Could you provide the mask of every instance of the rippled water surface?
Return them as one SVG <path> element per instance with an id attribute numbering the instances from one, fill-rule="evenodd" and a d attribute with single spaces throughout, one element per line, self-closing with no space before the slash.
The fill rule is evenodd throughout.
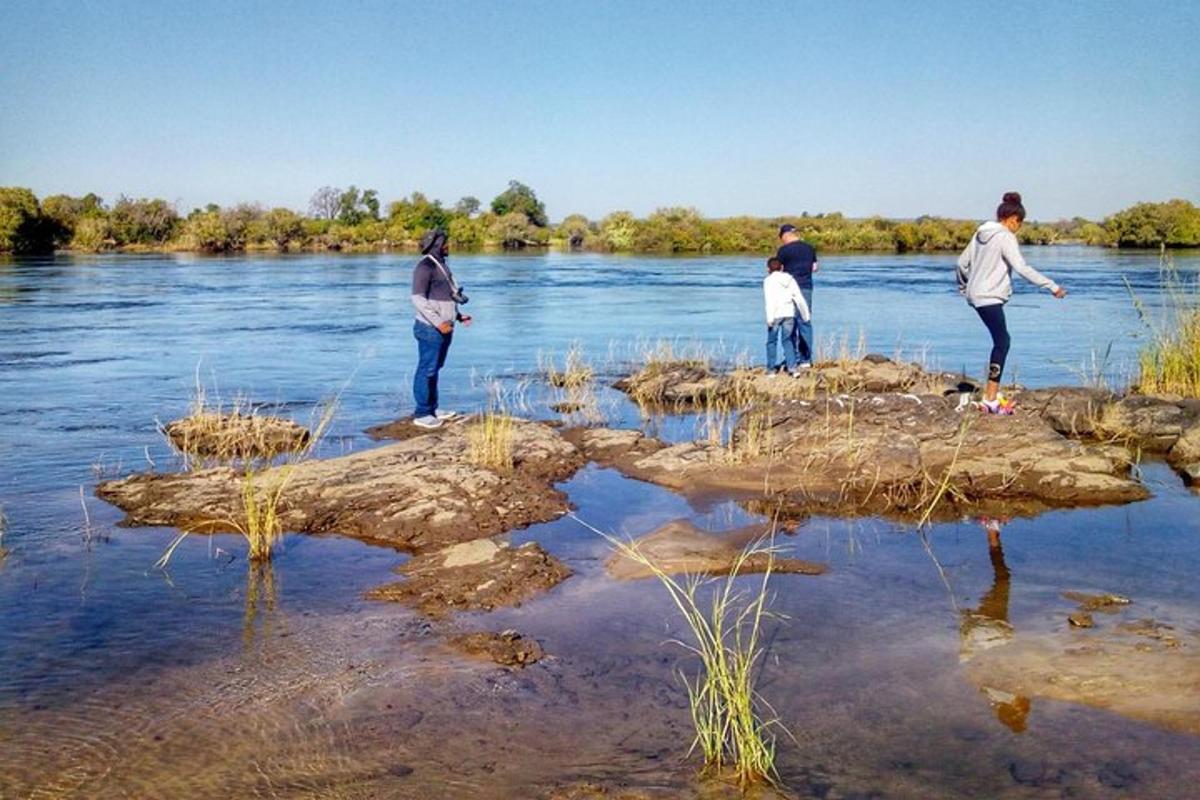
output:
<path id="1" fill-rule="evenodd" d="M 164 571 L 153 568 L 176 531 L 116 528 L 120 513 L 92 496 L 99 477 L 176 466 L 156 427 L 186 412 L 197 379 L 225 403 L 241 396 L 306 422 L 317 402 L 341 391 L 340 411 L 324 448 L 328 455 L 373 446 L 361 430 L 410 412 L 413 357 L 407 256 L 303 256 L 278 257 L 111 256 L 0 261 L 0 505 L 7 520 L 0 559 L 0 797 L 525 797 L 586 781 L 692 793 L 686 699 L 674 671 L 688 662 L 665 641 L 682 633 L 659 588 L 648 581 L 622 585 L 604 577 L 605 544 L 567 518 L 511 534 L 513 541 L 537 540 L 577 572 L 548 596 L 460 624 L 517 628 L 543 642 L 552 659 L 514 673 L 453 657 L 409 611 L 361 601 L 405 556 L 336 537 L 290 537 L 269 571 L 247 569 L 242 540 L 229 536 L 187 538 Z M 1057 635 L 1069 610 L 1062 590 L 1113 591 L 1134 598 L 1136 615 L 1200 633 L 1200 503 L 1165 466 L 1148 463 L 1144 475 L 1155 497 L 1128 507 L 1055 512 L 1004 527 L 1005 589 L 977 521 L 935 527 L 924 537 L 886 521 L 812 519 L 783 543 L 789 553 L 831 564 L 828 576 L 776 578 L 777 611 L 761 687 L 795 737 L 780 739 L 781 777 L 796 793 L 815 796 L 1185 797 L 1200 778 L 1200 738 L 1100 709 L 1035 696 L 1014 725 L 968 671 L 963 613 L 1001 598 L 1015 637 Z M 486 402 L 485 379 L 497 376 L 536 416 L 552 417 L 537 386 L 525 386 L 542 355 L 579 343 L 604 374 L 615 374 L 653 339 L 700 340 L 726 357 L 761 360 L 761 259 L 551 255 L 453 257 L 477 324 L 457 334 L 443 379 L 444 404 L 470 411 Z M 1072 291 L 1063 303 L 1021 286 L 1009 307 L 1013 370 L 1024 384 L 1079 383 L 1084 373 L 1122 381 L 1145 334 L 1129 291 L 1155 316 L 1163 304 L 1158 256 L 1079 248 L 1029 249 L 1027 258 Z M 985 330 L 954 290 L 950 256 L 842 255 L 823 259 L 814 305 L 818 337 L 939 365 L 978 373 L 989 346 Z M 667 491 L 590 466 L 563 485 L 582 517 L 601 528 L 637 535 L 678 517 L 717 531 L 756 519 L 732 503 L 698 508 Z M 624 400 L 604 392 L 601 403 L 613 424 L 641 423 Z M 1174 258 L 1185 278 L 1200 272 L 1200 255 Z"/>

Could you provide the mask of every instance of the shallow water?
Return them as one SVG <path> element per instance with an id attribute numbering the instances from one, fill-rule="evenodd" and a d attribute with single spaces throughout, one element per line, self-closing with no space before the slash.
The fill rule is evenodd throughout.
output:
<path id="1" fill-rule="evenodd" d="M 406 289 L 410 259 L 400 256 L 191 257 L 103 256 L 0 262 L 0 504 L 7 518 L 0 584 L 0 796 L 28 796 L 535 796 L 558 785 L 594 779 L 691 793 L 685 698 L 673 672 L 688 661 L 664 641 L 681 633 L 661 591 L 651 583 L 615 584 L 602 573 L 605 545 L 568 518 L 511 534 L 513 541 L 535 539 L 570 564 L 577 576 L 526 606 L 460 621 L 461 626 L 514 627 L 541 640 L 553 659 L 514 675 L 449 656 L 406 610 L 360 601 L 363 590 L 386 581 L 403 555 L 339 538 L 290 537 L 268 576 L 248 571 L 240 538 L 185 539 L 165 572 L 152 568 L 176 532 L 114 527 L 121 514 L 91 496 L 98 476 L 175 466 L 154 425 L 185 413 L 196 377 L 227 403 L 238 393 L 304 420 L 319 400 L 341 390 L 340 409 L 327 452 L 370 447 L 361 430 L 407 412 L 413 351 Z M 831 564 L 828 576 L 776 578 L 778 621 L 761 688 L 796 738 L 780 740 L 781 776 L 798 793 L 822 796 L 1185 796 L 1200 776 L 1198 739 L 1093 708 L 1034 697 L 1020 734 L 1006 726 L 960 664 L 960 610 L 977 607 L 996 581 L 983 532 L 975 521 L 934 527 L 926 540 L 889 522 L 811 519 L 783 542 L 790 553 Z M 539 387 L 522 384 L 543 351 L 561 353 L 576 339 L 604 372 L 615 372 L 650 339 L 699 339 L 730 357 L 762 358 L 758 258 L 669 259 L 552 255 L 455 257 L 478 323 L 457 335 L 442 385 L 448 403 L 467 410 L 486 403 L 485 376 L 495 375 L 538 416 L 551 416 Z M 1154 499 L 1133 506 L 1057 512 L 1008 524 L 1002 535 L 1010 582 L 1006 612 L 1017 637 L 1060 633 L 1071 607 L 1062 590 L 1108 591 L 1133 597 L 1137 614 L 1200 632 L 1200 501 L 1161 465 L 1148 464 Z M 1080 381 L 1079 370 L 1112 345 L 1103 369 L 1114 381 L 1127 373 L 1142 330 L 1122 278 L 1154 312 L 1162 303 L 1158 257 L 1082 248 L 1033 249 L 1026 256 L 1073 292 L 1065 303 L 1023 289 L 1008 307 L 1017 379 L 1032 386 Z M 872 351 L 923 353 L 931 365 L 974 371 L 988 351 L 985 331 L 954 291 L 947 256 L 867 256 L 824 259 L 815 305 L 818 336 L 865 340 Z M 717 531 L 756 519 L 731 502 L 698 509 L 671 493 L 591 466 L 564 485 L 582 518 L 603 529 L 638 535 L 678 517 Z M 639 424 L 636 413 L 606 392 L 601 404 L 613 423 Z M 1200 257 L 1183 253 L 1175 263 L 1186 275 L 1200 272 Z M 672 435 L 688 435 L 694 422 L 669 423 Z"/>

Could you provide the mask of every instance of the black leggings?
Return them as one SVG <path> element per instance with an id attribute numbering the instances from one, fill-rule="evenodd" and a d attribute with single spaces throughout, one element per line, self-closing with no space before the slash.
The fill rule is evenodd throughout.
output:
<path id="1" fill-rule="evenodd" d="M 1002 303 L 984 306 L 975 307 L 976 312 L 984 323 L 992 337 L 993 342 L 988 369 L 988 381 L 1000 382 L 1011 341 L 1007 327 Z"/>

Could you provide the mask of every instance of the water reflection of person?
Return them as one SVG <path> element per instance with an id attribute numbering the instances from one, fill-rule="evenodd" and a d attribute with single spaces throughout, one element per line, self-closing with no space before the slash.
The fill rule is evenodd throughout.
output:
<path id="1" fill-rule="evenodd" d="M 990 558 L 993 570 L 993 582 L 991 587 L 980 599 L 978 608 L 961 610 L 960 635 L 960 662 L 967 662 L 979 652 L 1011 642 L 1014 634 L 1008 615 L 1011 574 L 1005 561 L 1000 538 L 1002 520 L 993 518 L 981 518 L 980 522 L 987 534 Z M 981 689 L 987 696 L 999 720 L 1014 732 L 1024 732 L 1030 707 L 1029 698 L 984 685 Z"/>

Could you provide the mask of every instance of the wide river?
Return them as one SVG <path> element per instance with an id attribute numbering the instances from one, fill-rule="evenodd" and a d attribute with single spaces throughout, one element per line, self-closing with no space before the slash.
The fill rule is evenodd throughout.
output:
<path id="1" fill-rule="evenodd" d="M 320 400 L 341 395 L 326 454 L 373 447 L 363 429 L 411 413 L 412 327 L 409 255 L 111 256 L 0 260 L 0 685 L 0 797 L 541 797 L 585 783 L 691 796 L 687 699 L 674 671 L 694 667 L 670 639 L 684 634 L 670 604 L 654 582 L 614 583 L 602 569 L 608 545 L 567 518 L 511 534 L 513 542 L 535 539 L 575 570 L 575 577 L 532 603 L 461 622 L 465 627 L 515 628 L 542 641 L 551 659 L 514 672 L 456 657 L 408 609 L 362 600 L 365 590 L 390 580 L 403 555 L 342 538 L 291 536 L 267 573 L 248 569 L 240 537 L 188 537 L 163 570 L 154 567 L 177 531 L 117 528 L 121 513 L 93 496 L 97 480 L 141 470 L 178 468 L 157 425 L 185 414 L 199 381 L 211 402 L 244 399 L 306 423 Z M 884 520 L 809 519 L 785 544 L 789 554 L 827 562 L 828 576 L 777 576 L 771 639 L 760 688 L 791 733 L 778 741 L 781 780 L 802 797 L 1187 797 L 1200 785 L 1200 737 L 1061 698 L 1008 698 L 967 677 L 973 647 L 965 610 L 1002 603 L 1008 636 L 1060 636 L 1072 607 L 1063 590 L 1114 592 L 1134 599 L 1132 619 L 1153 618 L 1180 631 L 1200 632 L 1200 501 L 1161 463 L 1140 467 L 1155 497 L 1133 506 L 1054 512 L 1004 526 L 1004 581 L 975 519 L 918 532 Z M 539 360 L 577 344 L 604 377 L 614 376 L 660 339 L 684 349 L 698 342 L 720 358 L 762 363 L 761 257 L 665 258 L 554 254 L 451 256 L 476 324 L 457 333 L 442 380 L 443 405 L 469 412 L 484 407 L 494 378 L 527 415 L 554 418 L 536 381 Z M 1167 303 L 1159 255 L 1063 247 L 1025 249 L 1028 260 L 1071 292 L 1063 302 L 1021 284 L 1007 310 L 1013 341 L 1008 377 L 1026 385 L 1126 383 L 1148 330 L 1131 296 L 1153 324 Z M 952 255 L 867 255 L 823 257 L 814 302 L 815 331 L 827 350 L 868 350 L 978 375 L 990 346 L 985 329 L 954 289 Z M 698 508 L 666 490 L 591 465 L 562 485 L 582 518 L 603 529 L 637 536 L 678 517 L 715 531 L 757 519 L 732 502 Z M 600 391 L 609 425 L 642 423 L 621 395 Z M 1186 283 L 1200 276 L 1200 253 L 1175 253 L 1173 267 Z"/>

